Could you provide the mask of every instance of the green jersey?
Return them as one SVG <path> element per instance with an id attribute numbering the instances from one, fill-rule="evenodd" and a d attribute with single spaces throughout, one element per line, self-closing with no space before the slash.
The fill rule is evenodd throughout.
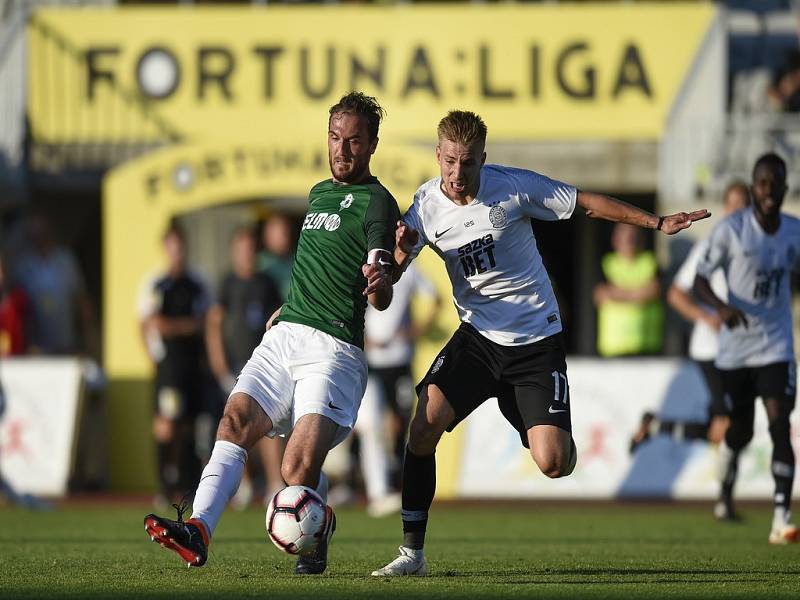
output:
<path id="1" fill-rule="evenodd" d="M 400 217 L 399 209 L 394 198 L 373 176 L 358 184 L 341 184 L 330 179 L 319 183 L 312 188 L 309 195 L 309 208 L 303 223 L 292 272 L 292 278 L 287 299 L 276 322 L 284 321 L 307 325 L 363 348 L 364 320 L 367 298 L 362 294 L 367 282 L 361 269 L 370 251 L 380 249 L 392 253 L 394 248 L 396 224 Z"/>

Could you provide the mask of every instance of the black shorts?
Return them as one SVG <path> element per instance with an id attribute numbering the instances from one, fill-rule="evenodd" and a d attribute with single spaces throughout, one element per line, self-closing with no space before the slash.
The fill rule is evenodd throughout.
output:
<path id="1" fill-rule="evenodd" d="M 730 409 L 730 415 L 732 419 L 741 418 L 753 419 L 754 403 L 756 397 L 777 399 L 785 409 L 791 412 L 795 406 L 796 388 L 796 362 L 786 362 L 774 363 L 760 367 L 750 367 L 728 370 L 720 370 L 722 377 L 726 401 Z"/>
<path id="2" fill-rule="evenodd" d="M 730 407 L 726 406 L 724 390 L 721 373 L 715 366 L 713 361 L 696 361 L 703 375 L 710 397 L 708 412 L 709 416 L 709 423 L 713 417 L 726 415 L 730 412 Z"/>
<path id="3" fill-rule="evenodd" d="M 497 344 L 484 337 L 471 325 L 463 323 L 439 354 L 423 379 L 416 388 L 418 396 L 427 385 L 434 384 L 440 388 L 455 411 L 455 418 L 446 430 L 450 431 L 488 398 L 497 398 L 500 411 L 506 419 L 519 433 L 524 447 L 528 447 L 527 430 L 536 425 L 554 425 L 571 433 L 570 407 L 565 354 L 561 333 L 528 345 L 508 347 Z"/>
<path id="4" fill-rule="evenodd" d="M 410 363 L 401 366 L 391 367 L 369 367 L 369 374 L 377 379 L 384 392 L 386 401 L 392 412 L 408 422 L 413 408 L 413 382 Z"/>
<path id="5" fill-rule="evenodd" d="M 181 422 L 192 422 L 199 413 L 204 412 L 205 404 L 205 396 L 212 387 L 207 385 L 202 372 L 199 371 L 192 376 L 188 375 L 176 377 L 172 374 L 167 375 L 157 371 L 155 385 L 155 413 L 159 416 L 172 421 Z"/>

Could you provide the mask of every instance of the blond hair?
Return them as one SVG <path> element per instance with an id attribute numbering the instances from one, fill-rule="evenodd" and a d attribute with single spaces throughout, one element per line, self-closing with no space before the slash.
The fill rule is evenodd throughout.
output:
<path id="1" fill-rule="evenodd" d="M 452 110 L 439 122 L 437 130 L 439 141 L 445 140 L 469 146 L 478 141 L 485 145 L 487 133 L 487 128 L 484 122 L 479 115 L 469 111 Z"/>

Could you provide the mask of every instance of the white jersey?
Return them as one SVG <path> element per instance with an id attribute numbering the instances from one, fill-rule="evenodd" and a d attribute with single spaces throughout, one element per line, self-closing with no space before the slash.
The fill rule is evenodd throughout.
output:
<path id="1" fill-rule="evenodd" d="M 697 273 L 707 279 L 720 266 L 725 272 L 728 285 L 728 304 L 744 313 L 747 319 L 747 327 L 741 325 L 733 329 L 723 326 L 720 332 L 720 349 L 715 364 L 721 369 L 764 366 L 768 364 L 794 360 L 791 306 L 790 278 L 792 271 L 800 271 L 800 220 L 782 212 L 779 230 L 771 235 L 766 234 L 757 221 L 754 210 L 750 208 L 734 213 L 717 224 L 712 231 L 707 251 L 698 264 Z"/>
<path id="2" fill-rule="evenodd" d="M 696 361 L 711 361 L 715 359 L 718 353 L 719 344 L 718 339 L 718 332 L 702 320 L 697 320 L 693 326 L 689 344 L 689 356 Z M 698 263 L 707 250 L 709 241 L 706 239 L 696 242 L 673 279 L 673 284 L 678 288 L 687 293 L 691 293 L 695 278 Z M 727 285 L 723 269 L 717 267 L 709 280 L 712 289 L 717 297 L 727 303 Z M 709 312 L 714 312 L 711 308 L 703 304 L 702 307 Z"/>
<path id="3" fill-rule="evenodd" d="M 419 232 L 421 238 L 412 253 L 413 259 L 426 243 L 444 260 L 453 289 L 454 302 L 462 322 L 469 323 L 488 339 L 504 346 L 515 346 L 533 343 L 562 331 L 560 314 L 550 281 L 537 248 L 530 219 L 555 220 L 570 218 L 578 197 L 576 188 L 531 171 L 497 165 L 483 165 L 480 175 L 480 187 L 476 198 L 468 205 L 460 206 L 448 199 L 441 190 L 441 178 L 437 177 L 423 184 L 417 191 L 412 205 L 403 217 L 404 222 Z"/>
<path id="4" fill-rule="evenodd" d="M 411 265 L 405 271 L 400 279 L 394 284 L 392 301 L 385 310 L 379 311 L 368 304 L 365 316 L 365 335 L 367 342 L 366 355 L 369 367 L 386 368 L 407 365 L 413 360 L 414 344 L 410 337 L 412 322 L 411 307 L 413 299 L 418 293 L 436 299 L 436 289 L 432 283 Z"/>

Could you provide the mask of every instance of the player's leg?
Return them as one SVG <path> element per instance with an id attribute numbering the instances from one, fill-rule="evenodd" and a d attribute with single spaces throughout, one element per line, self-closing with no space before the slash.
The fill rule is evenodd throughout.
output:
<path id="1" fill-rule="evenodd" d="M 773 445 L 771 469 L 775 484 L 773 521 L 769 541 L 774 544 L 783 544 L 800 540 L 800 534 L 797 527 L 790 522 L 791 514 L 790 510 L 795 468 L 795 456 L 791 441 L 790 423 L 789 419 L 795 403 L 795 382 L 794 363 L 778 363 L 758 369 L 757 380 L 757 388 L 763 400 L 769 424 L 769 431 Z"/>
<path id="2" fill-rule="evenodd" d="M 486 342 L 471 326 L 462 324 L 437 358 L 417 388 L 419 401 L 410 425 L 403 469 L 402 500 L 403 543 L 398 557 L 384 567 L 373 572 L 373 576 L 424 575 L 428 573 L 423 551 L 429 511 L 435 494 L 436 480 L 435 450 L 444 432 L 450 431 L 484 401 L 496 393 L 497 381 L 489 365 L 492 361 Z"/>
<path id="3" fill-rule="evenodd" d="M 213 533 L 225 507 L 236 492 L 242 478 L 249 451 L 269 432 L 273 429 L 273 422 L 258 402 L 247 393 L 235 391 L 228 400 L 217 433 L 217 439 L 210 458 L 202 473 L 193 504 L 192 519 L 201 521 L 209 538 Z"/>
<path id="4" fill-rule="evenodd" d="M 286 447 L 282 467 L 282 475 L 288 485 L 305 485 L 314 488 L 327 503 L 328 480 L 321 468 L 326 456 L 331 449 L 345 440 L 354 427 L 367 381 L 367 368 L 365 356 L 361 349 L 320 331 L 303 325 L 287 324 L 293 335 L 290 373 L 295 382 L 293 416 L 293 430 Z M 298 558 L 295 574 L 320 574 L 326 569 L 329 543 L 337 522 L 333 510 L 328 505 L 325 531 L 313 555 Z"/>
<path id="5" fill-rule="evenodd" d="M 709 415 L 709 424 L 707 434 L 707 440 L 713 444 L 720 444 L 724 439 L 725 433 L 730 423 L 729 410 L 725 403 L 725 397 L 723 384 L 721 374 L 712 361 L 697 361 L 697 364 L 700 369 L 707 387 L 710 397 L 708 413 Z"/>
<path id="6" fill-rule="evenodd" d="M 755 397 L 751 369 L 743 368 L 731 370 L 721 370 L 726 401 L 729 410 L 730 424 L 725 433 L 724 443 L 720 444 L 719 453 L 720 497 L 714 508 L 714 513 L 718 520 L 738 520 L 733 504 L 733 492 L 738 472 L 738 462 L 740 453 L 749 443 L 753 436 L 754 409 Z"/>
<path id="7" fill-rule="evenodd" d="M 178 506 L 178 520 L 174 521 L 153 515 L 145 516 L 145 527 L 152 540 L 176 552 L 192 566 L 200 566 L 206 562 L 208 544 L 225 507 L 238 488 L 249 452 L 255 443 L 268 433 L 272 435 L 287 432 L 291 422 L 291 398 L 294 388 L 294 383 L 283 365 L 288 340 L 287 332 L 280 327 L 273 327 L 244 367 L 226 405 L 217 430 L 217 439 L 208 462 L 203 471 L 195 494 L 191 519 L 183 522 L 184 505 Z"/>
<path id="8" fill-rule="evenodd" d="M 504 366 L 502 379 L 506 385 L 498 399 L 500 410 L 509 422 L 519 432 L 523 445 L 529 448 L 531 456 L 542 473 L 551 478 L 567 476 L 574 470 L 577 460 L 577 451 L 571 433 L 571 405 L 565 352 L 561 335 L 555 335 L 530 345 L 516 348 L 503 348 L 501 352 Z"/>

